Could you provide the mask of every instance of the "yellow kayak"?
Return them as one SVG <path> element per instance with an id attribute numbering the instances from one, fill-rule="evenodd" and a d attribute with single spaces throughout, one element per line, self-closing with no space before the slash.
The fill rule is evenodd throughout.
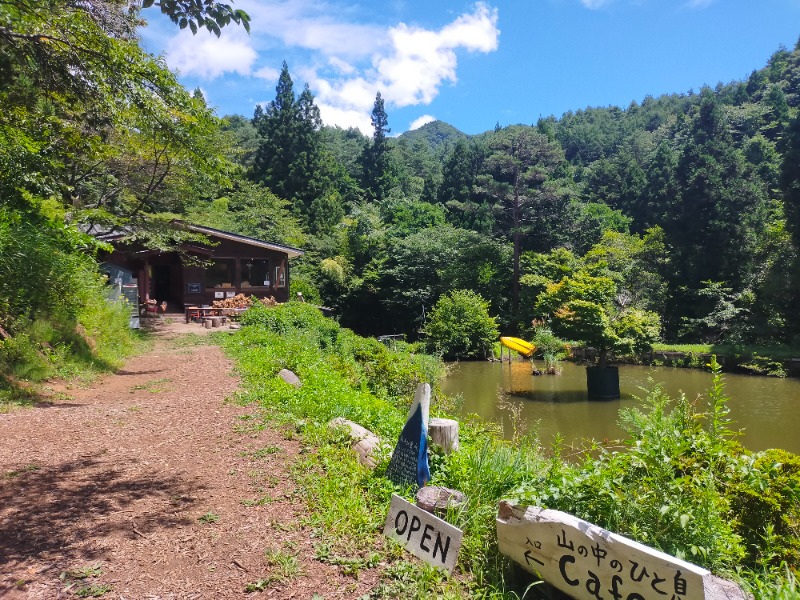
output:
<path id="1" fill-rule="evenodd" d="M 535 345 L 522 339 L 514 337 L 500 337 L 500 342 L 506 347 L 517 352 L 523 356 L 528 357 L 532 356 L 536 349 Z"/>

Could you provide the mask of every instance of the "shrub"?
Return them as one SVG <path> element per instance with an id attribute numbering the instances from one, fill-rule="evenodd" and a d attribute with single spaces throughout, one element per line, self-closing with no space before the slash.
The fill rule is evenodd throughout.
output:
<path id="1" fill-rule="evenodd" d="M 741 567 L 760 569 L 784 563 L 795 568 L 798 564 L 798 527 L 800 523 L 800 457 L 774 450 L 752 455 L 741 447 L 733 438 L 719 365 L 712 359 L 713 380 L 708 392 L 709 411 L 700 412 L 682 396 L 675 404 L 657 386 L 642 402 L 644 407 L 621 410 L 622 423 L 629 435 L 627 452 L 603 450 L 588 454 L 582 463 L 574 466 L 556 457 L 547 472 L 523 484 L 514 495 L 520 502 L 563 510 L 648 545 L 715 570 L 733 572 Z"/>
<path id="2" fill-rule="evenodd" d="M 61 224 L 52 223 L 38 217 L 32 222 L 24 221 L 18 216 L 0 208 L 0 328 L 4 329 L 0 346 L 0 375 L 33 380 L 39 380 L 54 375 L 114 366 L 130 349 L 133 338 L 128 327 L 128 311 L 122 304 L 109 302 L 104 276 L 99 273 L 96 262 L 90 253 L 97 248 L 95 242 L 89 237 Z"/>
<path id="3" fill-rule="evenodd" d="M 438 361 L 422 354 L 410 353 L 404 347 L 393 351 L 375 339 L 360 337 L 349 330 L 341 327 L 333 320 L 323 316 L 320 310 L 305 303 L 291 302 L 269 308 L 257 305 L 250 308 L 242 317 L 242 324 L 249 329 L 265 331 L 301 340 L 307 351 L 319 352 L 319 360 L 324 361 L 327 367 L 333 369 L 354 388 L 370 392 L 383 399 L 394 399 L 412 394 L 419 382 L 428 382 L 435 385 L 442 373 Z M 291 365 L 282 364 L 288 368 L 295 370 Z"/>
<path id="4" fill-rule="evenodd" d="M 542 320 L 533 320 L 533 335 L 532 342 L 535 344 L 537 352 L 541 354 L 544 361 L 544 372 L 548 374 L 561 374 L 561 369 L 559 362 L 568 355 L 567 354 L 565 342 L 554 334 L 551 328 L 546 325 Z"/>
<path id="5" fill-rule="evenodd" d="M 657 340 L 660 329 L 660 319 L 656 313 L 628 306 L 620 302 L 617 284 L 609 277 L 592 275 L 588 272 L 580 272 L 572 276 L 563 277 L 558 283 L 551 283 L 537 298 L 537 312 L 552 315 L 552 322 L 557 333 L 569 339 L 581 341 L 597 350 L 599 365 L 605 367 L 610 353 L 630 354 L 645 352 Z"/>
<path id="6" fill-rule="evenodd" d="M 456 290 L 441 297 L 431 312 L 425 331 L 429 350 L 448 358 L 474 358 L 483 357 L 499 335 L 496 318 L 489 315 L 489 303 L 478 294 L 468 290 Z"/>
<path id="7" fill-rule="evenodd" d="M 732 511 L 737 515 L 737 531 L 744 541 L 748 550 L 748 564 L 771 568 L 778 567 L 783 563 L 800 566 L 800 457 L 780 449 L 771 449 L 751 455 L 742 456 L 735 472 L 735 478 L 730 487 Z"/>
<path id="8" fill-rule="evenodd" d="M 338 324 L 334 321 L 325 317 L 319 309 L 311 305 L 300 302 L 289 302 L 273 307 L 266 307 L 258 303 L 253 306 L 244 313 L 241 320 L 242 326 L 258 326 L 275 333 L 284 334 L 292 330 L 297 329 L 315 332 L 322 344 L 330 346 L 334 343 L 339 330 Z"/>

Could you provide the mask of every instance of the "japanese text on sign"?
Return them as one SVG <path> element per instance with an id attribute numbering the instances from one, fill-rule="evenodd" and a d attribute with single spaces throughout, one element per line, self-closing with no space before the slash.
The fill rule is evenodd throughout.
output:
<path id="1" fill-rule="evenodd" d="M 513 508 L 518 512 L 498 518 L 497 526 L 499 550 L 555 587 L 580 600 L 702 600 L 706 598 L 704 582 L 712 575 L 706 570 L 590 524 L 571 515 L 557 511 L 534 508 L 525 509 Z"/>

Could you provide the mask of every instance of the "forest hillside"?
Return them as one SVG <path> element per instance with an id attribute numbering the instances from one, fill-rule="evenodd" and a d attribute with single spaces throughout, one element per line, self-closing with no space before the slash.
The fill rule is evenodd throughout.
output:
<path id="1" fill-rule="evenodd" d="M 778 50 L 747 79 L 687 93 L 645 98 L 626 107 L 589 108 L 469 136 L 438 120 L 394 138 L 383 98 L 377 93 L 372 113 L 373 135 L 323 125 L 310 88 L 297 89 L 285 62 L 272 101 L 249 116 L 217 116 L 199 93 L 185 90 L 161 60 L 142 51 L 136 33 L 142 15 L 123 11 L 111 0 L 87 6 L 53 0 L 36 7 L 20 2 L 4 3 L 0 50 L 0 347 L 5 376 L 45 375 L 54 363 L 79 351 L 91 359 L 124 329 L 124 313 L 104 305 L 103 279 L 96 266 L 102 245 L 84 232 L 119 232 L 156 248 L 171 249 L 186 235 L 167 226 L 174 217 L 307 250 L 292 266 L 292 291 L 333 309 L 341 323 L 363 334 L 405 334 L 412 340 L 425 336 L 427 316 L 441 298 L 463 289 L 479 295 L 503 331 L 526 334 L 535 319 L 547 321 L 554 315 L 546 299 L 558 286 L 587 301 L 599 294 L 616 304 L 619 315 L 652 314 L 665 341 L 794 343 L 800 334 L 800 319 L 793 307 L 800 278 L 800 48 Z M 243 15 L 190 15 L 191 26 L 218 29 Z"/>

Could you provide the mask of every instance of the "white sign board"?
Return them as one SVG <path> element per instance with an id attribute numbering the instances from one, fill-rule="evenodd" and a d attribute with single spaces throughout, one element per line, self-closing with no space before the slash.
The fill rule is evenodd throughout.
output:
<path id="1" fill-rule="evenodd" d="M 745 599 L 744 593 L 734 583 L 715 577 L 707 570 L 603 529 L 566 513 L 535 507 L 520 507 L 501 502 L 497 522 L 497 538 L 500 552 L 507 556 L 554 587 L 579 600 L 688 600 Z"/>
<path id="2" fill-rule="evenodd" d="M 463 532 L 445 521 L 393 494 L 388 515 L 383 531 L 384 535 L 401 543 L 405 549 L 426 562 L 451 572 L 455 565 L 462 540 Z"/>

